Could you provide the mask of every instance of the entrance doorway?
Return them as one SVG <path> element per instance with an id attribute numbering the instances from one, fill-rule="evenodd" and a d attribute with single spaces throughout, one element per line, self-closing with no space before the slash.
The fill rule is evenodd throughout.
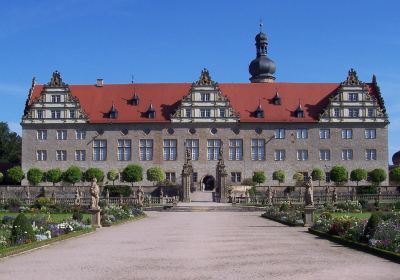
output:
<path id="1" fill-rule="evenodd" d="M 215 187 L 215 180 L 213 176 L 209 175 L 208 175 L 203 178 L 202 183 L 203 191 L 214 191 Z"/>

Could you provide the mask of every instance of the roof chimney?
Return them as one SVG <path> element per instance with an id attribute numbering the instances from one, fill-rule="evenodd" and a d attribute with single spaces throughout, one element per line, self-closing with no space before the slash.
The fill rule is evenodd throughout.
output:
<path id="1" fill-rule="evenodd" d="M 99 79 L 96 80 L 96 86 L 99 87 L 103 87 L 104 83 L 104 80 L 99 78 Z"/>

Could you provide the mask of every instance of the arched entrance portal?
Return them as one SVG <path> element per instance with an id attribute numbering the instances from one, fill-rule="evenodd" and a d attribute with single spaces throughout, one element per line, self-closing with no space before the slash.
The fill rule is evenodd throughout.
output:
<path id="1" fill-rule="evenodd" d="M 214 191 L 215 189 L 215 180 L 213 176 L 209 175 L 208 175 L 204 177 L 202 181 L 202 185 L 203 191 Z"/>

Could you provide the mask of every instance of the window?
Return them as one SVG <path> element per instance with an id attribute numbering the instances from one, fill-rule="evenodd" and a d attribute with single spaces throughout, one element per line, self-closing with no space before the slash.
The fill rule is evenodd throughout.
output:
<path id="1" fill-rule="evenodd" d="M 67 154 L 66 150 L 57 150 L 56 153 L 56 160 L 59 161 L 66 161 L 67 159 Z"/>
<path id="2" fill-rule="evenodd" d="M 47 130 L 38 130 L 37 133 L 37 139 L 40 140 L 47 140 Z"/>
<path id="3" fill-rule="evenodd" d="M 241 181 L 241 172 L 231 172 L 231 182 L 238 183 L 242 182 Z"/>
<path id="4" fill-rule="evenodd" d="M 369 118 L 370 117 L 371 118 L 376 116 L 375 111 L 375 109 L 373 108 L 368 108 L 367 114 Z"/>
<path id="5" fill-rule="evenodd" d="M 296 132 L 296 138 L 299 139 L 306 139 L 308 138 L 308 134 L 307 129 L 297 129 Z"/>
<path id="6" fill-rule="evenodd" d="M 359 117 L 359 109 L 357 108 L 351 108 L 347 109 L 349 110 L 349 117 L 355 117 L 353 118 Z"/>
<path id="7" fill-rule="evenodd" d="M 86 137 L 86 131 L 84 130 L 76 130 L 76 139 L 79 140 L 84 140 Z"/>
<path id="8" fill-rule="evenodd" d="M 185 109 L 185 115 L 187 118 L 191 118 L 192 117 L 191 110 L 192 109 Z"/>
<path id="9" fill-rule="evenodd" d="M 36 155 L 36 160 L 39 161 L 46 161 L 47 159 L 47 151 L 45 150 L 37 150 Z"/>
<path id="10" fill-rule="evenodd" d="M 320 153 L 320 160 L 325 161 L 331 160 L 330 159 L 330 150 L 326 149 L 321 149 L 319 155 Z"/>
<path id="11" fill-rule="evenodd" d="M 224 108 L 220 108 L 219 111 L 219 115 L 222 119 L 223 118 L 226 116 L 225 111 L 225 109 Z"/>
<path id="12" fill-rule="evenodd" d="M 57 133 L 56 137 L 57 139 L 58 140 L 66 140 L 67 138 L 67 130 L 57 130 L 56 134 Z"/>
<path id="13" fill-rule="evenodd" d="M 342 129 L 342 139 L 352 139 L 352 129 Z"/>
<path id="14" fill-rule="evenodd" d="M 60 119 L 61 117 L 61 111 L 59 110 L 51 110 L 51 118 L 54 119 Z"/>
<path id="15" fill-rule="evenodd" d="M 340 108 L 334 108 L 334 117 L 341 117 L 341 113 Z"/>
<path id="16" fill-rule="evenodd" d="M 153 140 L 151 139 L 140 139 L 140 160 L 143 161 L 149 161 L 153 160 Z"/>
<path id="17" fill-rule="evenodd" d="M 166 177 L 166 180 L 173 183 L 176 182 L 176 176 L 175 172 L 167 172 L 165 173 Z"/>
<path id="18" fill-rule="evenodd" d="M 350 93 L 348 94 L 349 100 L 350 101 L 354 101 L 352 102 L 358 101 L 358 93 Z"/>
<path id="19" fill-rule="evenodd" d="M 325 172 L 325 179 L 326 183 L 330 183 L 331 181 L 331 175 L 329 171 L 327 172 Z"/>
<path id="20" fill-rule="evenodd" d="M 70 118 L 72 119 L 76 118 L 76 113 L 75 112 L 77 111 L 73 110 L 70 110 L 69 113 Z"/>
<path id="21" fill-rule="evenodd" d="M 229 160 L 242 160 L 243 152 L 243 143 L 242 139 L 230 139 L 229 142 Z"/>
<path id="22" fill-rule="evenodd" d="M 285 159 L 285 150 L 279 149 L 281 150 L 275 150 L 274 155 L 274 157 L 275 161 L 284 161 Z"/>
<path id="23" fill-rule="evenodd" d="M 209 109 L 200 109 L 200 117 L 205 118 L 207 118 L 211 116 L 211 110 Z"/>
<path id="24" fill-rule="evenodd" d="M 43 119 L 45 115 L 45 111 L 43 110 L 37 110 L 37 118 L 39 119 Z"/>
<path id="25" fill-rule="evenodd" d="M 261 160 L 265 160 L 265 140 L 263 139 L 251 139 L 251 159 L 260 161 Z"/>
<path id="26" fill-rule="evenodd" d="M 85 161 L 86 159 L 86 151 L 84 150 L 76 150 L 75 153 L 75 160 L 78 161 Z"/>
<path id="27" fill-rule="evenodd" d="M 198 173 L 197 172 L 193 172 L 192 174 L 192 178 L 193 182 L 197 182 L 198 180 Z"/>
<path id="28" fill-rule="evenodd" d="M 210 101 L 210 93 L 201 93 L 201 101 Z"/>
<path id="29" fill-rule="evenodd" d="M 59 95 L 51 95 L 51 102 L 54 103 L 60 103 L 61 101 L 61 96 Z"/>
<path id="30" fill-rule="evenodd" d="M 342 151 L 342 160 L 352 160 L 353 158 L 353 150 L 351 149 L 345 149 L 343 150 Z"/>
<path id="31" fill-rule="evenodd" d="M 210 160 L 217 160 L 218 158 L 219 151 L 221 147 L 221 140 L 219 139 L 211 139 L 207 140 L 207 159 Z"/>
<path id="32" fill-rule="evenodd" d="M 177 140 L 175 139 L 165 139 L 167 140 L 163 140 L 163 156 L 164 160 L 169 161 L 173 161 L 177 159 Z"/>
<path id="33" fill-rule="evenodd" d="M 278 139 L 284 139 L 285 137 L 285 129 L 281 128 L 282 129 L 275 129 L 275 138 Z"/>
<path id="34" fill-rule="evenodd" d="M 365 129 L 365 139 L 376 139 L 376 129 Z"/>
<path id="35" fill-rule="evenodd" d="M 297 160 L 302 161 L 308 160 L 308 150 L 297 150 Z"/>
<path id="36" fill-rule="evenodd" d="M 105 140 L 94 140 L 93 143 L 93 160 L 96 161 L 105 161 L 107 157 L 107 141 Z"/>
<path id="37" fill-rule="evenodd" d="M 199 140 L 197 139 L 187 139 L 186 142 L 186 148 L 190 150 L 192 158 L 192 160 L 198 160 L 199 156 Z"/>
<path id="38" fill-rule="evenodd" d="M 330 139 L 330 129 L 320 129 L 319 136 L 320 134 L 320 139 Z"/>
<path id="39" fill-rule="evenodd" d="M 121 139 L 119 140 L 118 141 L 118 148 L 117 157 L 118 161 L 127 161 L 131 160 L 131 140 L 129 139 Z"/>
<path id="40" fill-rule="evenodd" d="M 365 156 L 367 161 L 368 160 L 376 160 L 377 158 L 377 154 L 376 149 L 366 149 Z"/>

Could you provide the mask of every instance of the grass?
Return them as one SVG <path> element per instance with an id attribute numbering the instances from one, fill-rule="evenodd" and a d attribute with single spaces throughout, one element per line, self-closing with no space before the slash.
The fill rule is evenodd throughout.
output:
<path id="1" fill-rule="evenodd" d="M 331 212 L 332 217 L 337 217 L 344 216 L 344 215 L 353 217 L 363 219 L 369 219 L 371 215 L 371 212 L 354 213 L 348 212 L 341 213 L 337 212 Z"/>
<path id="2" fill-rule="evenodd" d="M 54 214 L 50 214 L 51 220 L 54 222 L 58 223 L 66 220 L 72 218 L 72 213 L 58 213 Z M 12 212 L 0 212 L 0 221 L 3 217 L 4 216 L 8 216 L 15 217 L 20 213 Z M 42 213 L 23 213 L 29 218 L 33 217 L 31 216 L 40 215 L 46 215 Z M 89 214 L 83 214 L 83 220 L 85 220 L 92 217 L 91 216 L 90 214 Z"/>

